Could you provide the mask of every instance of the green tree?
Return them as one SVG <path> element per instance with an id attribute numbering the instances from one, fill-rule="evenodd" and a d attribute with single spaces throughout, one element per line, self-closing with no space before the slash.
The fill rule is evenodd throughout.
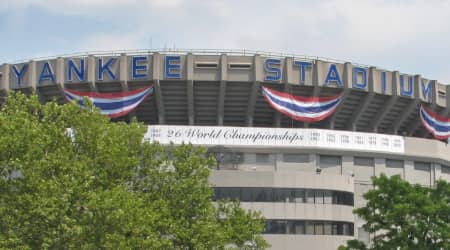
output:
<path id="1" fill-rule="evenodd" d="M 436 183 L 435 187 L 431 188 L 411 184 L 403 180 L 398 176 L 388 177 L 382 174 L 381 176 L 372 178 L 374 188 L 363 195 L 367 202 L 365 207 L 359 208 L 354 211 L 357 215 L 367 222 L 363 225 L 365 230 L 374 235 L 373 243 L 368 246 L 362 242 L 355 240 L 348 241 L 346 247 L 342 246 L 340 249 L 384 249 L 388 250 L 395 249 L 415 249 L 419 250 L 428 249 L 450 249 L 450 184 L 441 180 Z"/>
<path id="2" fill-rule="evenodd" d="M 111 122 L 91 106 L 83 110 L 74 105 L 58 105 L 54 102 L 40 103 L 37 96 L 28 97 L 19 93 L 11 93 L 3 105 L 0 114 L 0 248 L 17 249 L 202 249 L 223 249 L 229 247 L 243 248 L 250 246 L 255 249 L 267 247 L 265 241 L 258 235 L 263 230 L 264 222 L 259 213 L 244 211 L 237 203 L 221 202 L 215 205 L 211 202 L 212 190 L 208 182 L 210 167 L 216 163 L 205 157 L 205 150 L 188 145 L 167 147 L 142 141 L 147 126 L 136 122 L 129 123 Z"/>

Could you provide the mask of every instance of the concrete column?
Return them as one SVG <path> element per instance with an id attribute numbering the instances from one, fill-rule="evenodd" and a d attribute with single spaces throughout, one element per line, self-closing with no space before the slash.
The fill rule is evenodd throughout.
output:
<path id="1" fill-rule="evenodd" d="M 256 82 L 262 82 L 264 78 L 263 66 L 263 62 L 261 56 L 257 54 L 255 54 L 253 58 L 253 70 L 254 76 L 253 80 Z"/>
<path id="2" fill-rule="evenodd" d="M 186 56 L 186 79 L 189 80 L 193 80 L 194 78 L 194 62 L 193 55 L 192 53 L 188 53 Z"/>
<path id="3" fill-rule="evenodd" d="M 411 183 L 412 183 L 412 179 L 414 175 L 414 161 L 410 160 L 405 160 L 404 163 L 404 176 L 405 180 Z"/>
<path id="4" fill-rule="evenodd" d="M 221 126 L 223 125 L 224 117 L 224 106 L 226 90 L 226 81 L 220 81 L 219 92 L 218 100 L 217 117 L 217 125 Z"/>
<path id="5" fill-rule="evenodd" d="M 393 129 L 395 134 L 398 134 L 400 128 L 402 124 L 405 120 L 410 115 L 419 104 L 420 102 L 419 87 L 421 80 L 421 76 L 417 74 L 414 78 L 414 82 L 413 89 L 414 87 L 413 93 L 414 95 L 408 106 L 404 109 L 401 115 L 394 121 L 393 125 Z"/>
<path id="6" fill-rule="evenodd" d="M 9 91 L 10 73 L 10 65 L 8 64 L 3 64 L 1 67 L 2 76 L 1 78 L 0 87 L 0 91 L 5 91 L 5 92 Z"/>
<path id="7" fill-rule="evenodd" d="M 353 81 L 352 80 L 353 67 L 351 63 L 350 62 L 346 62 L 345 64 L 344 62 L 344 68 L 343 72 L 342 81 L 344 86 L 344 90 L 346 88 L 351 88 L 352 86 Z"/>
<path id="8" fill-rule="evenodd" d="M 342 101 L 340 105 L 338 105 L 338 106 L 334 112 L 328 120 L 328 126 L 330 129 L 334 129 L 335 125 L 335 120 L 337 116 L 340 111 L 344 106 L 345 99 L 349 96 L 351 90 L 349 86 L 351 86 L 352 82 L 352 64 L 348 62 L 344 63 L 344 68 L 342 76 L 343 90 Z M 320 94 L 320 91 L 318 91 L 318 94 Z"/>
<path id="9" fill-rule="evenodd" d="M 32 91 L 33 92 L 37 94 L 38 90 L 37 88 L 38 84 L 38 82 L 36 74 L 36 62 L 34 61 L 30 61 L 29 64 L 29 78 L 30 84 Z"/>
<path id="10" fill-rule="evenodd" d="M 400 75 L 399 71 L 393 71 L 392 74 L 392 88 L 391 92 L 392 96 L 396 96 L 400 95 L 399 90 L 400 79 Z"/>
<path id="11" fill-rule="evenodd" d="M 158 123 L 161 124 L 165 124 L 165 114 L 163 100 L 161 88 L 160 83 L 160 54 L 156 52 L 153 55 L 153 77 L 154 89 L 156 104 L 158 112 Z"/>
<path id="12" fill-rule="evenodd" d="M 447 117 L 450 113 L 450 85 L 447 85 L 446 88 L 446 107 Z"/>
<path id="13" fill-rule="evenodd" d="M 228 79 L 227 74 L 228 76 L 228 65 L 227 56 L 226 54 L 222 54 L 221 56 L 220 54 L 220 77 L 221 81 L 227 81 Z"/>
<path id="14" fill-rule="evenodd" d="M 128 71 L 128 64 L 127 55 L 124 53 L 120 55 L 119 62 L 120 63 L 119 66 L 119 78 L 121 86 L 123 91 L 127 91 L 129 90 L 128 85 L 129 72 Z"/>
<path id="15" fill-rule="evenodd" d="M 187 88 L 187 92 L 188 112 L 188 119 L 189 125 L 193 125 L 195 124 L 195 120 L 194 93 L 194 80 L 193 82 L 194 74 L 194 66 L 193 57 L 192 53 L 188 53 L 186 57 L 186 70 Z"/>
<path id="16" fill-rule="evenodd" d="M 294 80 L 293 79 L 293 62 L 294 58 L 290 57 L 288 57 L 284 59 L 284 82 L 289 84 L 293 84 Z"/>
<path id="17" fill-rule="evenodd" d="M 350 176 L 353 168 L 353 156 L 347 156 L 346 155 L 342 156 L 341 174 L 343 175 Z M 355 175 L 355 179 L 358 179 L 357 175 L 356 177 Z M 355 174 L 354 172 L 353 174 Z"/>
<path id="18" fill-rule="evenodd" d="M 319 160 L 319 156 L 316 154 L 309 154 L 309 159 L 310 163 L 312 166 L 318 168 L 316 167 L 320 167 Z"/>
<path id="19" fill-rule="evenodd" d="M 323 66 L 323 62 L 317 59 L 313 65 L 312 70 L 312 85 L 313 85 L 315 89 L 315 87 L 319 87 L 320 83 L 319 82 L 319 76 L 320 72 L 318 71 L 321 71 Z"/>
<path id="20" fill-rule="evenodd" d="M 254 81 L 252 86 L 249 98 L 247 114 L 247 125 L 248 127 L 252 127 L 253 126 L 253 122 L 255 106 L 258 93 L 260 89 L 260 82 L 258 81 Z"/>
<path id="21" fill-rule="evenodd" d="M 429 84 L 431 84 L 432 92 L 431 99 L 430 101 L 432 105 L 436 105 L 437 95 L 438 94 L 437 87 L 437 80 L 431 80 Z M 450 96 L 447 96 L 447 107 L 450 107 L 448 104 L 450 103 Z M 447 85 L 447 93 L 450 93 L 448 90 L 449 87 Z"/>
<path id="22" fill-rule="evenodd" d="M 386 159 L 382 158 L 376 158 L 374 159 L 375 163 L 374 170 L 374 174 L 375 176 L 379 176 L 382 174 L 380 173 L 385 173 L 386 167 Z"/>
<path id="23" fill-rule="evenodd" d="M 263 74 L 261 70 L 262 68 L 262 59 L 259 55 L 255 55 L 254 57 L 253 68 L 254 75 L 253 79 L 254 79 L 252 87 L 249 98 L 247 113 L 247 126 L 251 127 L 253 124 L 254 113 L 256 101 L 257 96 L 260 89 L 260 84 L 263 80 Z"/>
<path id="24" fill-rule="evenodd" d="M 228 69 L 227 55 L 223 53 L 220 57 L 220 83 L 218 100 L 217 115 L 217 125 L 221 126 L 223 125 L 224 115 L 224 106 L 226 90 L 226 83 L 227 79 Z"/>
<path id="25" fill-rule="evenodd" d="M 440 178 L 441 180 L 442 174 L 442 168 L 441 164 L 435 163 L 433 164 L 432 175 L 432 183 L 434 187 L 435 182 L 439 180 Z"/>
<path id="26" fill-rule="evenodd" d="M 64 81 L 65 77 L 64 66 L 64 59 L 59 57 L 59 58 L 56 59 L 56 66 L 55 73 L 56 79 L 55 77 L 56 83 L 56 85 L 62 95 L 64 96 Z"/>
<path id="27" fill-rule="evenodd" d="M 319 84 L 319 74 L 320 68 L 319 70 L 319 65 L 323 67 L 324 64 L 321 62 L 319 63 L 315 63 L 313 67 L 313 91 L 312 95 L 315 96 L 319 96 L 322 89 L 321 86 L 322 86 L 320 82 Z M 305 124 L 307 124 L 306 122 Z"/>
<path id="28" fill-rule="evenodd" d="M 127 53 L 122 53 L 119 58 L 119 79 L 122 91 L 127 92 L 125 91 L 129 91 L 128 82 L 129 76 L 130 78 L 129 69 L 128 58 L 126 54 Z M 132 120 L 132 117 L 136 117 L 135 109 L 134 109 L 129 113 L 127 115 L 127 119 Z"/>
<path id="29" fill-rule="evenodd" d="M 93 55 L 89 55 L 87 59 L 87 65 L 88 79 L 88 83 L 91 90 L 92 91 L 97 91 L 96 84 L 95 85 L 97 76 L 96 71 L 96 59 Z"/>
<path id="30" fill-rule="evenodd" d="M 187 92 L 188 98 L 187 96 L 188 108 L 188 117 L 189 125 L 193 125 L 195 124 L 195 120 L 194 101 L 194 84 L 193 80 L 187 80 Z"/>

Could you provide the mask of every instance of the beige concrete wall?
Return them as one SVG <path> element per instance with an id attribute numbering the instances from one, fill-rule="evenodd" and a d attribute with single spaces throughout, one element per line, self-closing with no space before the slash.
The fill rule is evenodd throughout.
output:
<path id="1" fill-rule="evenodd" d="M 276 219 L 299 220 L 318 220 L 341 221 L 350 222 L 354 221 L 354 216 L 352 212 L 353 206 L 330 204 L 316 204 L 302 203 L 262 202 L 242 202 L 241 206 L 246 209 L 260 211 L 265 218 Z"/>
<path id="2" fill-rule="evenodd" d="M 315 173 L 295 172 L 276 172 L 250 171 L 228 170 L 221 170 L 217 171 L 213 171 L 210 177 L 210 181 L 214 186 L 223 187 L 268 187 L 301 188 L 324 189 L 344 191 L 353 192 L 353 179 L 351 176 L 333 175 L 319 175 Z"/>
<path id="3" fill-rule="evenodd" d="M 283 171 L 250 171 L 249 170 L 216 170 L 211 172 L 210 181 L 214 186 L 221 187 L 263 187 L 296 188 L 326 189 L 353 192 L 354 190 L 353 178 L 350 176 L 327 174 L 316 174 L 315 172 Z M 352 212 L 353 206 L 329 204 L 294 203 L 274 202 L 242 202 L 241 205 L 244 209 L 260 211 L 266 219 L 291 220 L 316 220 L 335 221 L 354 222 L 355 217 Z M 280 234 L 274 235 L 264 234 L 263 237 L 272 245 L 272 249 L 299 249 L 300 245 L 302 249 L 335 249 L 346 241 L 353 237 L 336 235 L 332 236 L 328 235 L 286 235 Z M 243 157 L 251 162 L 253 161 L 252 157 Z M 245 169 L 248 168 L 249 163 L 244 163 Z"/>
<path id="4" fill-rule="evenodd" d="M 317 236 L 313 235 L 262 235 L 271 245 L 271 249 L 278 250 L 290 250 L 294 249 L 317 250 L 336 250 L 339 246 L 344 244 L 348 240 L 352 239 L 352 237 L 344 236 L 338 236 L 320 235 L 320 239 L 318 240 Z"/>
<path id="5" fill-rule="evenodd" d="M 363 207 L 367 201 L 361 196 L 372 188 L 370 177 L 374 175 L 379 175 L 383 173 L 389 176 L 398 175 L 411 183 L 427 186 L 433 185 L 436 180 L 441 179 L 450 181 L 450 149 L 447 144 L 434 140 L 405 137 L 405 153 L 401 154 L 357 152 L 324 150 L 311 151 L 307 150 L 296 150 L 298 154 L 308 154 L 308 162 L 299 163 L 283 162 L 282 152 L 295 153 L 288 149 L 283 150 L 263 149 L 254 149 L 259 153 L 263 152 L 271 154 L 269 158 L 271 162 L 265 165 L 265 171 L 258 171 L 259 168 L 253 157 L 245 157 L 244 164 L 236 166 L 238 170 L 214 171 L 211 176 L 211 182 L 220 187 L 286 187 L 311 188 L 341 190 L 354 192 L 355 207 Z M 363 240 L 367 240 L 369 236 L 362 231 L 363 220 L 354 216 L 352 212 L 353 207 L 328 204 L 286 203 L 267 203 L 245 202 L 241 204 L 245 209 L 259 210 L 267 219 L 299 219 L 322 220 L 354 221 L 354 232 L 357 239 L 360 232 Z M 290 249 L 299 244 L 310 247 L 306 249 L 335 249 L 342 238 L 349 238 L 344 236 L 302 235 L 264 235 L 276 249 Z M 320 165 L 320 155 L 342 155 L 341 166 Z M 354 163 L 354 156 L 361 157 L 374 157 L 373 166 L 362 166 Z M 250 148 L 245 148 L 245 155 L 252 155 Z M 321 175 L 316 173 L 317 167 L 322 169 Z M 429 168 L 425 166 L 421 163 L 429 163 Z M 386 165 L 386 161 L 390 161 L 390 165 Z"/>

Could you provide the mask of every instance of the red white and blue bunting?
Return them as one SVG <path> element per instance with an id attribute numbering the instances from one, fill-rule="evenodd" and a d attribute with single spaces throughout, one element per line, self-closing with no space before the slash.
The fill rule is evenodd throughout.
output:
<path id="1" fill-rule="evenodd" d="M 83 92 L 77 91 L 70 89 L 65 88 L 64 91 L 66 99 L 70 101 L 76 100 L 77 105 L 84 109 L 84 98 L 88 98 L 96 107 L 100 109 L 102 114 L 107 115 L 111 118 L 119 117 L 127 114 L 137 107 L 145 98 L 153 92 L 153 84 L 152 86 L 141 88 L 134 90 L 125 92 L 109 93 Z"/>
<path id="2" fill-rule="evenodd" d="M 302 97 L 276 91 L 266 87 L 262 87 L 262 93 L 266 101 L 276 110 L 295 120 L 307 122 L 317 122 L 322 120 L 333 114 L 340 103 L 342 99 L 342 93 L 336 96 L 324 97 Z"/>
<path id="3" fill-rule="evenodd" d="M 440 140 L 445 140 L 449 138 L 450 136 L 450 118 L 448 118 L 441 116 L 425 107 L 426 106 L 422 105 L 421 106 L 419 110 L 419 115 L 422 122 L 422 123 L 427 130 L 434 135 L 434 137 Z"/>

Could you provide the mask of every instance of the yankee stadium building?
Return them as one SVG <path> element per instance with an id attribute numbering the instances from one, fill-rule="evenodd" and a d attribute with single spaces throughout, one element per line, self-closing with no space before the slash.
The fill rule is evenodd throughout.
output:
<path id="1" fill-rule="evenodd" d="M 207 147 L 217 160 L 218 166 L 212 172 L 210 179 L 215 191 L 215 199 L 239 199 L 243 208 L 261 211 L 267 221 L 264 236 L 274 249 L 335 249 L 347 240 L 355 238 L 368 242 L 374 237 L 362 229 L 363 221 L 352 213 L 353 209 L 364 205 L 362 194 L 371 189 L 371 175 L 399 175 L 409 182 L 432 187 L 437 179 L 450 180 L 450 148 L 446 142 L 450 134 L 450 86 L 415 75 L 322 58 L 243 51 L 186 51 L 147 50 L 80 54 L 54 58 L 45 58 L 0 66 L 0 87 L 3 97 L 10 90 L 19 90 L 28 93 L 37 93 L 42 102 L 56 98 L 61 104 L 74 99 L 82 106 L 84 97 L 89 97 L 102 112 L 117 121 L 129 121 L 133 116 L 149 126 L 145 139 L 165 144 L 186 142 Z"/>

